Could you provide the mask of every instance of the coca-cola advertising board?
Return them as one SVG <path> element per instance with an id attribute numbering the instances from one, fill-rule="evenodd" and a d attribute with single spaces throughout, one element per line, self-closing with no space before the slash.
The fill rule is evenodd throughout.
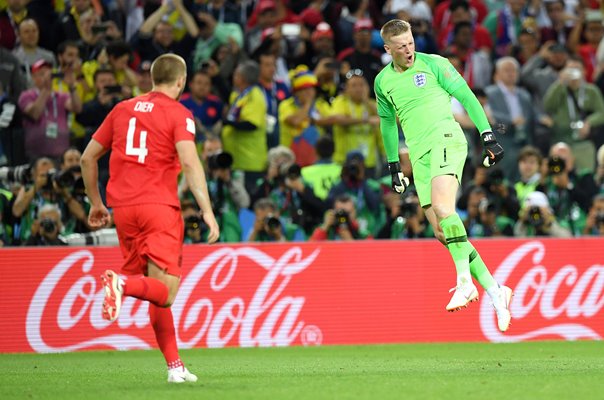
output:
<path id="1" fill-rule="evenodd" d="M 450 296 L 449 289 L 455 285 L 455 269 L 447 250 L 435 240 L 411 241 L 314 242 L 253 245 L 248 244 L 185 246 L 183 257 L 183 274 L 179 293 L 172 307 L 179 345 L 183 348 L 201 347 L 318 345 L 411 342 L 489 341 L 496 342 L 553 339 L 601 339 L 604 334 L 604 239 L 583 238 L 563 240 L 477 240 L 473 242 L 499 283 L 513 287 L 515 294 L 511 307 L 513 326 L 505 333 L 498 332 L 491 299 L 480 289 L 480 301 L 457 313 L 446 313 L 445 308 Z M 157 346 L 148 320 L 148 303 L 126 297 L 118 320 L 112 323 L 101 319 L 103 293 L 99 277 L 106 268 L 118 269 L 122 262 L 120 249 L 110 247 L 66 248 L 44 248 L 0 249 L 0 352 L 58 352 L 91 349 L 145 349 Z"/>

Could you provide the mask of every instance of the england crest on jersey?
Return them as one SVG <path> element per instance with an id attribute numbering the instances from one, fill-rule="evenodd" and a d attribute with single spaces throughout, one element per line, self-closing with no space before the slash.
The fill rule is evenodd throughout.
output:
<path id="1" fill-rule="evenodd" d="M 413 76 L 414 82 L 417 87 L 421 87 L 425 86 L 426 82 L 426 74 L 424 73 L 418 73 Z"/>

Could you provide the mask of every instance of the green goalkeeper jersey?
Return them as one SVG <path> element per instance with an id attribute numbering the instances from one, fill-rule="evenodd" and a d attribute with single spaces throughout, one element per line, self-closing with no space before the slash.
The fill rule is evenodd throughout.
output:
<path id="1" fill-rule="evenodd" d="M 413 66 L 402 72 L 396 71 L 392 62 L 383 68 L 376 78 L 374 87 L 376 95 L 378 113 L 387 156 L 389 162 L 399 162 L 398 147 L 398 130 L 396 124 L 397 115 L 401 124 L 412 163 L 430 150 L 434 144 L 442 139 L 444 135 L 453 135 L 446 138 L 448 142 L 466 142 L 463 131 L 454 118 L 451 109 L 451 97 L 455 92 L 455 97 L 464 105 L 480 132 L 491 130 L 484 111 L 462 77 L 448 60 L 440 56 L 416 52 Z"/>

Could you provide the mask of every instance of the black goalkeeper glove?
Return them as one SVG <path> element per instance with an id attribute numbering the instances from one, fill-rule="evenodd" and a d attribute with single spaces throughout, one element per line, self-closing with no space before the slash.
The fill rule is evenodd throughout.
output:
<path id="1" fill-rule="evenodd" d="M 502 160 L 504 156 L 504 151 L 501 145 L 497 141 L 493 132 L 487 131 L 481 134 L 481 138 L 483 146 L 483 165 L 488 168 L 494 165 L 498 162 Z"/>
<path id="2" fill-rule="evenodd" d="M 392 189 L 398 193 L 402 193 L 406 190 L 409 185 L 409 180 L 401 171 L 400 162 L 389 162 L 388 165 L 392 180 Z"/>

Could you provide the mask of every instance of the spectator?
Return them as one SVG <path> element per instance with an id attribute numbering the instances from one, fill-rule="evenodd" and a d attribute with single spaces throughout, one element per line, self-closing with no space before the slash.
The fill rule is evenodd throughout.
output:
<path id="1" fill-rule="evenodd" d="M 472 41 L 471 48 L 476 51 L 480 49 L 489 53 L 493 50 L 493 42 L 488 30 L 475 22 L 470 7 L 470 3 L 464 0 L 451 1 L 449 6 L 450 16 L 448 24 L 440 33 L 438 37 L 438 47 L 444 49 L 453 43 L 455 25 L 461 22 L 469 22 L 470 24 L 472 36 Z"/>
<path id="2" fill-rule="evenodd" d="M 322 200 L 325 200 L 331 188 L 340 180 L 341 170 L 341 165 L 332 161 L 332 157 L 335 150 L 335 146 L 333 140 L 327 135 L 319 138 L 315 146 L 315 150 L 319 159 L 314 164 L 301 168 L 302 178 L 313 188 L 315 196 Z"/>
<path id="3" fill-rule="evenodd" d="M 596 79 L 597 61 L 596 55 L 599 44 L 604 37 L 604 31 L 602 10 L 591 10 L 584 13 L 582 18 L 577 18 L 576 22 L 571 32 L 567 46 L 572 53 L 576 53 L 582 58 L 585 69 L 585 78 L 587 82 L 592 82 Z"/>
<path id="4" fill-rule="evenodd" d="M 431 237 L 427 233 L 427 223 L 423 210 L 419 205 L 419 201 L 416 193 L 410 192 L 403 197 L 399 194 L 389 190 L 384 196 L 384 202 L 386 206 L 386 212 L 387 214 L 386 221 L 378 233 L 377 238 L 382 239 L 405 239 L 422 238 Z"/>
<path id="5" fill-rule="evenodd" d="M 332 106 L 333 120 L 333 135 L 335 146 L 334 161 L 342 165 L 345 161 L 347 154 L 353 151 L 360 152 L 364 155 L 366 175 L 371 178 L 376 178 L 376 168 L 380 162 L 381 137 L 379 131 L 379 121 L 375 100 L 369 98 L 369 86 L 361 69 L 355 69 L 348 72 L 346 76 L 346 84 L 344 92 L 335 99 Z"/>
<path id="6" fill-rule="evenodd" d="M 211 79 L 207 72 L 202 70 L 194 73 L 189 81 L 189 88 L 190 92 L 188 97 L 181 99 L 181 103 L 193 113 L 197 127 L 198 136 L 197 140 L 203 142 L 206 137 L 219 134 L 220 131 L 224 105 L 222 101 L 216 96 L 211 93 L 212 88 Z"/>
<path id="7" fill-rule="evenodd" d="M 82 177 L 81 176 L 80 161 L 82 153 L 79 149 L 70 146 L 62 155 L 60 159 L 60 167 L 56 174 L 55 180 L 59 188 L 67 192 L 69 196 L 65 197 L 67 201 L 61 204 L 62 207 L 61 212 L 64 217 L 63 224 L 62 235 L 68 235 L 74 233 L 86 233 L 90 231 L 87 221 L 87 217 L 90 206 L 89 200 L 86 195 Z M 75 214 L 69 210 L 69 201 L 74 201 L 80 204 L 81 208 L 84 212 L 80 215 L 78 207 L 71 207 L 75 210 Z"/>
<path id="8" fill-rule="evenodd" d="M 67 123 L 67 112 L 80 112 L 82 107 L 79 97 L 76 92 L 74 76 L 64 78 L 73 80 L 68 82 L 70 94 L 61 93 L 52 89 L 51 66 L 44 59 L 32 64 L 31 73 L 34 84 L 34 88 L 23 92 L 19 99 L 19 106 L 25 117 L 24 121 L 25 135 L 26 156 L 31 160 L 41 156 L 59 157 L 69 146 L 70 133 Z"/>
<path id="9" fill-rule="evenodd" d="M 497 57 L 511 55 L 513 45 L 517 44 L 517 39 L 522 28 L 522 21 L 525 17 L 524 8 L 526 4 L 526 0 L 506 0 L 506 4 L 503 9 L 490 12 L 485 19 L 483 23 L 484 27 L 488 30 L 495 45 L 495 53 Z"/>
<path id="10" fill-rule="evenodd" d="M 267 148 L 270 149 L 280 144 L 279 120 L 278 110 L 280 102 L 291 96 L 289 88 L 283 81 L 275 79 L 276 65 L 276 58 L 274 54 L 268 53 L 262 53 L 258 56 L 259 70 L 259 80 L 260 86 L 263 90 L 267 101 L 267 119 L 266 123 L 267 129 Z"/>
<path id="11" fill-rule="evenodd" d="M 535 191 L 545 192 L 543 184 L 544 178 L 540 172 L 540 167 L 542 163 L 543 157 L 538 149 L 530 145 L 522 148 L 519 153 L 518 158 L 518 169 L 520 177 L 518 181 L 514 184 L 514 188 L 517 194 L 518 201 L 522 204 L 527 195 Z"/>
<path id="12" fill-rule="evenodd" d="M 81 22 L 83 18 L 92 14 L 96 14 L 90 0 L 76 0 L 73 3 L 71 8 L 65 10 L 65 12 L 60 15 L 53 28 L 54 43 L 56 45 L 66 40 L 77 41 L 84 37 L 81 36 Z"/>
<path id="13" fill-rule="evenodd" d="M 243 48 L 243 33 L 241 27 L 234 23 L 224 23 L 218 22 L 209 14 L 201 12 L 197 14 L 198 25 L 200 27 L 192 57 L 193 61 L 193 70 L 200 69 L 203 62 L 209 60 L 216 49 L 221 45 L 227 44 L 232 40 L 239 48 Z"/>
<path id="14" fill-rule="evenodd" d="M 562 141 L 570 144 L 577 161 L 577 168 L 582 169 L 587 169 L 593 172 L 595 167 L 595 145 L 593 141 L 594 128 L 604 125 L 604 98 L 596 86 L 585 81 L 583 64 L 578 60 L 572 59 L 567 62 L 565 69 L 561 71 L 558 81 L 551 86 L 544 97 L 544 108 L 552 117 L 553 123 L 551 135 L 552 140 L 556 142 Z"/>
<path id="15" fill-rule="evenodd" d="M 0 11 L 0 47 L 8 50 L 12 50 L 19 45 L 19 36 L 18 27 L 21 22 L 27 18 L 28 13 L 26 5 L 29 2 L 25 0 L 10 0 L 6 2 L 6 9 Z"/>
<path id="16" fill-rule="evenodd" d="M 297 226 L 293 224 L 287 223 L 280 218 L 279 211 L 273 201 L 267 198 L 264 198 L 257 201 L 254 206 L 255 219 L 253 227 L 247 240 L 249 242 L 274 242 L 297 241 L 304 240 L 304 235 L 301 229 Z"/>
<path id="17" fill-rule="evenodd" d="M 42 59 L 46 61 L 54 67 L 56 63 L 55 57 L 53 53 L 43 48 L 39 47 L 39 32 L 38 25 L 34 19 L 26 18 L 19 25 L 18 29 L 19 33 L 20 45 L 13 50 L 13 53 L 17 59 L 21 62 L 22 68 L 29 82 L 31 82 L 31 78 L 29 75 L 31 66 L 37 61 Z"/>
<path id="18" fill-rule="evenodd" d="M 68 215 L 63 215 L 63 218 L 67 219 L 72 215 L 80 221 L 86 221 L 86 214 L 81 204 L 73 198 L 69 190 L 60 186 L 54 179 L 56 172 L 53 161 L 46 157 L 41 157 L 33 163 L 31 171 L 31 176 L 33 184 L 30 186 L 22 186 L 19 190 L 12 206 L 12 213 L 15 218 L 21 218 L 14 233 L 14 238 L 24 244 L 32 233 L 32 226 L 35 220 L 39 217 L 38 213 L 42 206 L 50 203 L 55 205 L 59 210 L 64 209 L 68 210 Z"/>
<path id="19" fill-rule="evenodd" d="M 420 20 L 425 21 L 431 24 L 432 22 L 432 10 L 426 1 L 422 0 L 387 0 L 382 9 L 383 15 L 396 15 L 400 11 L 408 12 L 410 17 L 416 20 Z"/>
<path id="20" fill-rule="evenodd" d="M 371 179 L 367 179 L 365 173 L 364 159 L 362 154 L 358 152 L 353 152 L 348 154 L 341 173 L 341 181 L 332 187 L 328 195 L 327 204 L 333 204 L 335 199 L 342 194 L 348 194 L 353 200 L 355 204 L 355 212 L 360 225 L 361 230 L 374 234 L 382 225 L 384 214 L 384 206 L 380 198 L 380 188 L 379 183 Z"/>
<path id="21" fill-rule="evenodd" d="M 202 12 L 210 14 L 218 23 L 235 23 L 243 28 L 245 24 L 244 18 L 245 14 L 241 4 L 236 4 L 233 2 L 225 0 L 211 0 L 200 5 L 198 1 L 195 5 L 195 12 Z"/>
<path id="22" fill-rule="evenodd" d="M 31 235 L 25 243 L 26 246 L 57 246 L 68 245 L 59 236 L 63 227 L 61 220 L 61 213 L 59 208 L 53 204 L 46 204 L 41 207 L 38 213 L 38 217 L 34 222 L 31 228 Z"/>
<path id="23" fill-rule="evenodd" d="M 17 107 L 19 97 L 26 88 L 26 81 L 21 71 L 20 64 L 16 57 L 8 50 L 0 46 L 0 59 L 3 61 L 0 64 L 0 165 L 8 162 L 10 165 L 17 165 L 25 162 L 25 148 L 20 114 Z"/>
<path id="24" fill-rule="evenodd" d="M 248 54 L 253 54 L 262 43 L 263 39 L 262 36 L 264 31 L 269 28 L 273 28 L 277 26 L 277 5 L 275 1 L 269 0 L 263 0 L 258 2 L 254 11 L 257 17 L 255 26 L 247 28 L 245 35 L 246 38 L 245 43 L 245 48 Z"/>
<path id="25" fill-rule="evenodd" d="M 479 142 L 480 136 L 473 121 L 472 121 L 464 107 L 458 100 L 453 97 L 451 98 L 452 112 L 454 117 L 464 131 L 468 144 L 468 157 L 471 161 L 471 165 L 464 164 L 469 167 L 477 163 L 482 158 L 482 151 Z M 484 109 L 489 122 L 493 127 L 496 123 L 490 106 L 488 103 L 488 98 L 484 90 L 479 88 L 471 90 L 473 92 Z"/>
<path id="26" fill-rule="evenodd" d="M 329 105 L 321 99 L 316 100 L 316 88 L 318 84 L 317 77 L 304 66 L 300 66 L 294 71 L 292 79 L 293 96 L 281 102 L 279 106 L 280 141 L 282 145 L 292 149 L 295 155 L 297 163 L 301 168 L 315 163 L 316 157 L 314 147 L 319 137 L 324 133 L 323 128 L 331 125 Z"/>
<path id="27" fill-rule="evenodd" d="M 568 53 L 566 48 L 562 45 L 549 42 L 541 46 L 539 52 L 529 59 L 521 68 L 521 86 L 525 87 L 531 93 L 534 107 L 538 116 L 538 124 L 535 131 L 534 144 L 543 154 L 547 154 L 551 143 L 550 134 L 550 130 L 553 124 L 552 118 L 544 111 L 543 99 L 547 91 L 553 83 L 558 80 L 559 73 L 564 67 L 568 59 Z"/>
<path id="28" fill-rule="evenodd" d="M 358 69 L 362 70 L 366 79 L 371 87 L 373 87 L 373 83 L 377 75 L 383 66 L 381 60 L 381 53 L 372 49 L 372 38 L 373 24 L 370 19 L 359 19 L 354 23 L 353 46 L 343 50 L 338 54 L 337 59 L 344 64 L 342 70 L 345 74 L 350 70 Z"/>
<path id="29" fill-rule="evenodd" d="M 269 150 L 267 157 L 268 165 L 265 176 L 257 180 L 250 193 L 251 197 L 252 207 L 259 199 L 269 197 L 271 192 L 277 187 L 280 173 L 288 166 L 296 163 L 296 157 L 290 148 L 280 145 Z"/>
<path id="30" fill-rule="evenodd" d="M 310 37 L 310 42 L 307 43 L 307 49 L 303 56 L 296 62 L 296 66 L 301 64 L 309 66 L 310 69 L 314 69 L 322 58 L 328 57 L 335 58 L 336 54 L 334 44 L 334 36 L 333 31 L 328 23 L 324 22 L 320 22 L 313 31 Z"/>
<path id="31" fill-rule="evenodd" d="M 207 230 L 199 214 L 199 211 L 195 205 L 194 201 L 188 200 L 183 200 L 181 203 L 181 212 L 184 223 L 184 244 L 195 244 L 205 242 L 207 239 Z"/>
<path id="32" fill-rule="evenodd" d="M 106 45 L 106 38 L 109 25 L 101 25 L 100 16 L 95 13 L 93 9 L 89 9 L 82 13 L 77 20 L 77 38 L 73 35 L 69 35 L 62 40 L 76 41 L 79 48 L 80 55 L 83 61 L 88 61 L 96 59 Z"/>
<path id="33" fill-rule="evenodd" d="M 517 45 L 513 47 L 512 55 L 522 66 L 530 59 L 540 51 L 540 45 L 538 35 L 536 31 L 531 28 L 525 28 L 519 33 Z"/>
<path id="34" fill-rule="evenodd" d="M 137 72 L 137 85 L 140 93 L 143 94 L 150 92 L 152 89 L 153 85 L 150 72 L 152 62 L 145 60 L 138 65 Z"/>
<path id="35" fill-rule="evenodd" d="M 172 10 L 168 2 L 163 2 L 143 23 L 136 34 L 130 39 L 130 43 L 137 52 L 141 60 L 153 61 L 160 55 L 168 53 L 174 53 L 188 59 L 193 48 L 195 39 L 199 34 L 199 29 L 193 17 L 184 6 L 182 0 L 175 0 L 172 3 L 179 16 L 179 20 L 184 24 L 187 34 L 180 40 L 176 40 L 174 32 L 174 26 L 166 19 Z"/>
<path id="36" fill-rule="evenodd" d="M 541 43 L 545 45 L 549 42 L 556 42 L 562 45 L 566 45 L 573 26 L 577 18 L 572 14 L 565 12 L 565 4 L 564 0 L 550 0 L 543 2 L 550 23 L 548 26 L 544 26 L 540 28 Z"/>
<path id="37" fill-rule="evenodd" d="M 342 64 L 332 57 L 325 57 L 320 58 L 313 71 L 314 74 L 317 78 L 316 96 L 317 100 L 323 101 L 326 104 L 331 105 L 335 99 L 339 92 L 341 81 L 345 74 L 341 76 L 340 71 L 342 67 Z"/>
<path id="38" fill-rule="evenodd" d="M 594 197 L 591 207 L 590 207 L 583 232 L 584 235 L 593 235 L 604 236 L 604 193 L 600 193 Z"/>
<path id="39" fill-rule="evenodd" d="M 600 193 L 604 193 L 604 144 L 598 149 L 597 156 L 597 167 L 596 172 L 594 175 L 594 181 L 597 186 L 597 191 Z"/>
<path id="40" fill-rule="evenodd" d="M 253 192 L 257 181 L 261 177 L 266 166 L 267 157 L 266 128 L 267 105 L 265 97 L 262 91 L 258 86 L 259 68 L 257 63 L 251 60 L 243 63 L 238 66 L 233 77 L 233 83 L 234 91 L 231 95 L 230 107 L 223 122 L 224 126 L 222 133 L 222 137 L 225 151 L 234 155 L 233 169 L 244 172 L 246 189 L 249 193 Z"/>
<path id="41" fill-rule="evenodd" d="M 83 73 L 89 87 L 94 88 L 94 72 L 102 66 L 106 68 L 110 68 L 113 72 L 115 76 L 117 85 L 121 86 L 121 94 L 123 98 L 128 98 L 138 94 L 137 79 L 136 73 L 129 67 L 128 62 L 132 55 L 132 48 L 126 43 L 120 40 L 114 41 L 108 44 L 96 60 L 85 62 L 82 67 Z"/>
<path id="42" fill-rule="evenodd" d="M 489 54 L 482 50 L 475 51 L 472 47 L 472 26 L 470 22 L 459 22 L 453 29 L 453 34 L 452 45 L 448 47 L 447 51 L 457 56 L 461 63 L 460 73 L 465 79 L 472 89 L 479 88 L 485 88 L 490 82 L 493 68 L 490 59 Z"/>
<path id="43" fill-rule="evenodd" d="M 335 197 L 333 208 L 325 212 L 323 224 L 315 229 L 309 240 L 314 241 L 337 240 L 359 240 L 371 238 L 371 234 L 362 225 L 357 219 L 357 213 L 354 201 L 352 197 L 346 194 L 342 194 Z"/>
<path id="44" fill-rule="evenodd" d="M 527 91 L 517 85 L 520 65 L 513 57 L 503 57 L 496 61 L 496 69 L 494 78 L 495 84 L 489 86 L 485 89 L 488 99 L 489 107 L 497 124 L 505 129 L 505 135 L 501 135 L 500 143 L 509 154 L 517 154 L 522 146 L 532 143 L 536 119 L 530 95 Z M 516 166 L 516 160 L 512 157 L 505 157 L 498 165 L 506 173 L 506 177 L 513 182 L 518 179 L 518 172 Z"/>
<path id="45" fill-rule="evenodd" d="M 557 220 L 550 207 L 547 196 L 543 192 L 536 191 L 529 194 L 525 199 L 519 214 L 519 218 L 514 227 L 514 235 L 520 237 L 534 237 L 538 236 L 559 237 L 571 237 L 572 235 L 568 229 L 560 225 Z"/>
<path id="46" fill-rule="evenodd" d="M 450 24 L 451 18 L 451 4 L 456 0 L 446 0 L 439 3 L 435 8 L 433 22 L 433 27 L 434 31 L 437 35 Z M 469 0 L 470 7 L 470 11 L 477 24 L 482 24 L 489 11 L 482 0 Z M 467 0 L 461 0 L 464 2 Z"/>

